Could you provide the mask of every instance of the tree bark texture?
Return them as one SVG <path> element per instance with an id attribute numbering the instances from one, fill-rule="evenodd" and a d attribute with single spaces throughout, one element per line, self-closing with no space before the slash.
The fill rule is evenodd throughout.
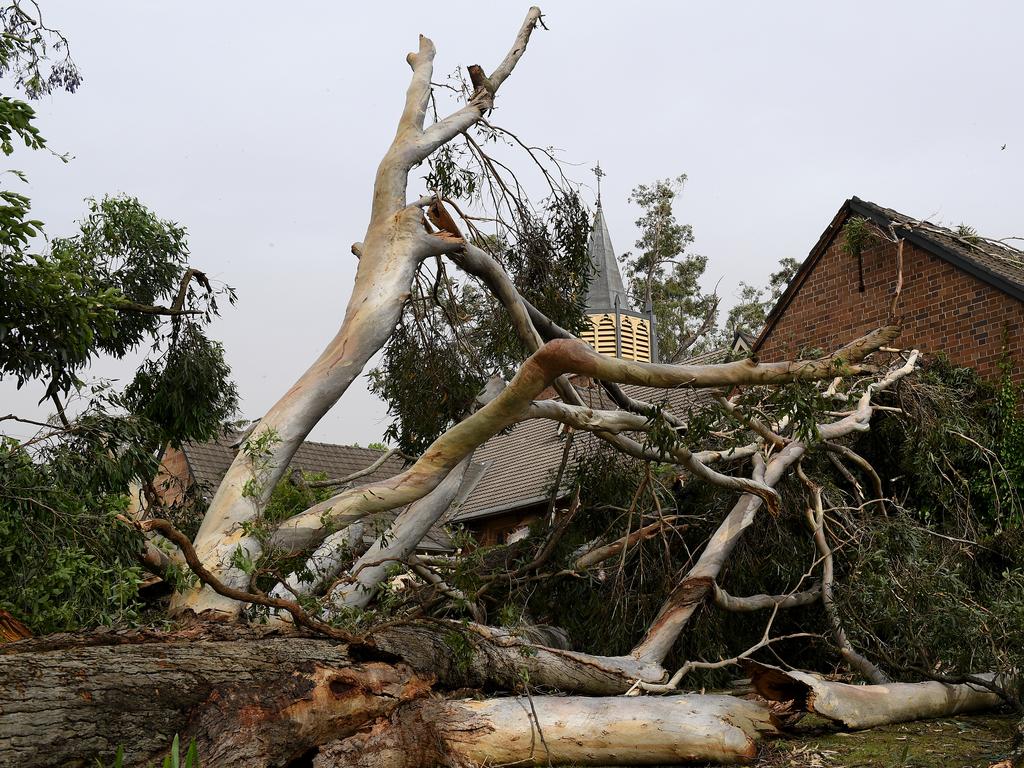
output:
<path id="1" fill-rule="evenodd" d="M 746 762 L 755 757 L 760 737 L 777 732 L 768 709 L 751 701 L 726 696 L 696 695 L 663 697 L 615 697 L 593 698 L 543 696 L 502 698 L 486 700 L 423 701 L 402 709 L 370 734 L 361 734 L 322 748 L 313 765 L 319 768 L 354 766 L 361 768 L 417 768 L 424 766 L 503 765 L 659 765 L 709 761 L 719 763 Z"/>
<path id="2" fill-rule="evenodd" d="M 554 687 L 560 683 L 589 692 L 607 692 L 612 674 L 597 657 L 567 654 L 556 673 L 544 671 L 559 664 L 553 651 L 525 654 L 523 642 L 510 643 L 513 652 L 504 657 L 501 643 L 489 643 L 497 652 L 462 655 L 449 646 L 438 627 L 384 628 L 375 647 L 357 648 L 318 638 L 239 628 L 202 626 L 170 635 L 138 632 L 49 637 L 9 644 L 0 649 L 0 764 L 23 767 L 108 765 L 119 745 L 125 748 L 126 765 L 148 765 L 159 760 L 176 733 L 186 745 L 193 738 L 204 766 L 283 766 L 321 750 L 320 765 L 466 765 L 499 762 L 603 764 L 644 764 L 700 759 L 734 761 L 751 757 L 760 734 L 774 730 L 767 709 L 732 697 L 574 697 L 522 696 L 473 701 L 442 700 L 432 690 L 436 678 L 422 670 L 436 670 L 442 685 L 522 689 L 525 679 L 534 687 Z M 404 762 L 371 761 L 393 753 L 397 745 L 410 753 Z M 397 662 L 384 645 L 415 661 Z"/>
<path id="3" fill-rule="evenodd" d="M 525 51 L 529 38 L 540 17 L 540 9 L 531 7 L 507 55 L 465 107 L 424 129 L 435 50 L 430 39 L 420 35 L 418 50 L 407 56 L 412 75 L 394 140 L 379 165 L 374 184 L 370 219 L 363 242 L 352 247 L 360 257 L 354 285 L 340 330 L 313 364 L 263 417 L 246 443 L 253 446 L 265 435 L 264 453 L 256 461 L 243 450 L 238 454 L 216 492 L 195 539 L 195 547 L 206 567 L 228 586 L 245 590 L 250 576 L 231 562 L 238 547 L 255 559 L 261 552 L 261 543 L 242 529 L 266 501 L 308 433 L 341 397 L 371 357 L 387 342 L 400 316 L 418 266 L 425 257 L 442 254 L 452 246 L 450 241 L 426 232 L 421 204 L 406 201 L 409 171 L 438 148 L 481 119 L 493 105 L 496 89 L 506 80 Z M 224 618 L 237 618 L 242 605 L 202 585 L 174 600 L 174 611 L 217 614 Z"/>
<path id="4" fill-rule="evenodd" d="M 118 746 L 125 747 L 127 765 L 148 765 L 167 749 L 176 732 L 185 743 L 195 737 L 203 765 L 230 766 L 285 765 L 308 750 L 310 745 L 345 736 L 378 717 L 386 716 L 402 702 L 426 694 L 430 682 L 403 664 L 352 661 L 343 645 L 313 638 L 280 637 L 210 640 L 198 632 L 190 639 L 142 635 L 101 639 L 95 644 L 72 639 L 55 647 L 49 639 L 8 644 L 0 654 L 0 764 L 28 768 L 39 766 L 94 766 L 97 759 L 110 763 Z"/>

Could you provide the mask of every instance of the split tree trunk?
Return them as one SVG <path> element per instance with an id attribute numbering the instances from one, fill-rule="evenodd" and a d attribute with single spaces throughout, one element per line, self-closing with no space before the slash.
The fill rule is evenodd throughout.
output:
<path id="1" fill-rule="evenodd" d="M 387 628 L 374 638 L 378 647 L 349 647 L 329 640 L 228 627 L 198 627 L 171 635 L 139 632 L 50 637 L 9 644 L 0 648 L 0 764 L 23 767 L 108 765 L 119 745 L 125 748 L 127 766 L 157 763 L 176 733 L 186 743 L 195 738 L 202 763 L 223 768 L 285 765 L 320 753 L 317 764 L 343 766 L 477 764 L 500 762 L 603 764 L 653 764 L 695 759 L 734 762 L 752 757 L 759 735 L 774 730 L 768 711 L 754 704 L 730 697 L 518 697 L 473 701 L 446 700 L 436 697 L 434 676 L 421 670 L 436 670 L 441 685 L 514 688 L 528 678 L 534 687 L 561 687 L 601 694 L 621 685 L 638 670 L 612 671 L 615 661 L 547 649 L 524 655 L 522 643 L 491 638 L 485 647 L 450 642 L 452 625 Z M 396 661 L 396 650 L 410 662 Z M 405 753 L 404 762 L 388 762 Z"/>
<path id="2" fill-rule="evenodd" d="M 109 765 L 118 746 L 124 746 L 127 765 L 151 765 L 169 745 L 176 732 L 185 740 L 195 737 L 204 765 L 229 766 L 283 765 L 307 752 L 311 745 L 352 734 L 355 730 L 429 690 L 429 683 L 404 664 L 352 661 L 342 644 L 297 636 L 212 640 L 201 632 L 166 637 L 140 634 L 30 640 L 4 646 L 0 654 L 0 764 L 28 768 L 39 766 L 94 766 L 97 760 Z"/>

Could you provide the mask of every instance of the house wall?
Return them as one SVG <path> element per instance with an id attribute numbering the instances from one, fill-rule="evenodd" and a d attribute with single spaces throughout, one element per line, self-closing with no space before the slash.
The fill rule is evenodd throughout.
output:
<path id="1" fill-rule="evenodd" d="M 994 379 L 1000 375 L 999 364 L 1008 350 L 1015 382 L 1024 384 L 1024 304 L 915 245 L 904 242 L 904 283 L 896 314 L 902 318 L 903 333 L 896 343 L 903 348 L 915 347 L 926 353 L 944 352 L 956 365 L 973 367 L 985 378 Z M 828 352 L 886 323 L 897 276 L 897 244 L 881 240 L 863 251 L 865 292 L 859 292 L 858 259 L 842 249 L 842 238 L 836 236 L 777 321 L 760 342 L 756 354 L 763 360 L 791 359 L 801 351 L 819 347 Z"/>
<path id="2" fill-rule="evenodd" d="M 171 507 L 182 501 L 191 483 L 191 478 L 187 460 L 183 451 L 169 446 L 168 445 L 161 460 L 160 468 L 153 484 L 156 491 L 165 507 Z"/>

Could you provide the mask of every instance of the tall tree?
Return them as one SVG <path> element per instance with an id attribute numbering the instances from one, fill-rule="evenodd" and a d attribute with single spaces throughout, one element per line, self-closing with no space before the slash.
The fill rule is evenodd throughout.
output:
<path id="1" fill-rule="evenodd" d="M 713 329 L 717 316 L 718 297 L 713 293 L 705 293 L 699 284 L 707 265 L 707 257 L 687 251 L 694 241 L 691 225 L 678 223 L 673 207 L 687 179 L 686 174 L 639 185 L 633 189 L 629 199 L 641 208 L 643 215 L 635 222 L 641 234 L 635 245 L 637 252 L 624 254 L 628 289 L 635 306 L 648 312 L 653 307 L 657 328 L 658 347 L 661 358 L 668 362 L 678 362 L 693 350 L 694 344 Z"/>
<path id="2" fill-rule="evenodd" d="M 218 294 L 235 299 L 229 287 L 214 287 L 202 272 L 190 267 L 185 229 L 158 217 L 134 198 L 123 196 L 92 200 L 76 235 L 42 241 L 43 223 L 32 218 L 29 198 L 10 190 L 1 190 L 0 201 L 0 373 L 22 387 L 37 388 L 41 400 L 56 410 L 47 423 L 10 412 L 0 421 L 39 430 L 25 442 L 0 434 L 0 610 L 25 619 L 35 631 L 72 629 L 136 615 L 142 539 L 112 522 L 127 506 L 129 485 L 155 477 L 157 451 L 164 443 L 209 438 L 234 411 L 237 398 L 220 345 L 206 337 L 205 329 L 217 309 Z M 81 80 L 62 34 L 44 25 L 38 5 L 14 2 L 0 9 L 0 72 L 33 99 L 60 89 L 74 92 Z M 19 141 L 33 151 L 47 147 L 29 103 L 4 95 L 0 99 L 0 145 L 9 156 Z M 121 358 L 148 346 L 148 351 L 130 383 L 120 391 L 108 382 L 85 382 L 84 370 L 98 356 Z"/>
<path id="3" fill-rule="evenodd" d="M 799 268 L 800 263 L 791 257 L 785 257 L 780 260 L 777 270 L 770 275 L 768 285 L 764 288 L 758 288 L 744 281 L 740 281 L 737 303 L 730 309 L 720 337 L 721 343 L 727 345 L 731 343 L 734 333 L 741 330 L 756 336 L 763 329 L 767 316 L 789 284 Z"/>

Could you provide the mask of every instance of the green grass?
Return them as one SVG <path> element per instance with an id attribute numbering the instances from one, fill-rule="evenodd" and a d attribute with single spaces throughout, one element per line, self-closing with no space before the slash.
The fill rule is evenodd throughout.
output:
<path id="1" fill-rule="evenodd" d="M 808 717 L 798 725 L 796 737 L 766 743 L 762 748 L 760 758 L 753 764 L 758 768 L 930 768 L 985 768 L 1011 750 L 1017 718 L 998 715 L 981 715 L 905 723 L 856 732 L 837 731 L 822 721 Z"/>

